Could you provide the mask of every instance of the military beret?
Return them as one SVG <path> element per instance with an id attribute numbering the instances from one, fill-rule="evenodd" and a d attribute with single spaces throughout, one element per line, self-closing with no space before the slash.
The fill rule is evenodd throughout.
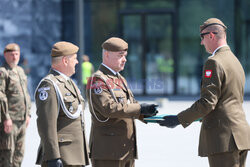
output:
<path id="1" fill-rule="evenodd" d="M 14 43 L 9 43 L 11 44 L 6 45 L 4 50 L 4 54 L 6 52 L 16 51 L 20 51 L 20 48 L 18 44 Z"/>
<path id="2" fill-rule="evenodd" d="M 223 27 L 224 29 L 228 29 L 227 28 L 222 21 L 216 18 L 211 18 L 207 20 L 201 25 L 200 26 L 200 33 L 202 31 L 209 26 L 214 25 L 219 25 Z"/>
<path id="3" fill-rule="evenodd" d="M 127 41 L 126 43 L 123 39 L 115 37 L 112 37 L 108 39 L 104 42 L 103 41 L 102 48 L 108 51 L 112 51 L 114 52 L 121 51 L 125 51 L 129 48 L 128 47 Z"/>
<path id="4" fill-rule="evenodd" d="M 75 45 L 69 42 L 61 41 L 56 43 L 55 43 L 52 48 L 51 52 L 51 56 L 54 57 L 65 56 L 72 55 L 78 52 L 79 48 Z"/>

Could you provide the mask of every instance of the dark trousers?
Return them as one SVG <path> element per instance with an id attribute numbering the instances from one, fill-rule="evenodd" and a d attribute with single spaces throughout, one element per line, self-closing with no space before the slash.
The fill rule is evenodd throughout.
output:
<path id="1" fill-rule="evenodd" d="M 241 150 L 235 150 L 237 151 L 222 153 L 220 153 L 209 156 L 208 157 L 210 167 L 245 167 L 245 163 L 247 156 L 247 150 L 239 151 Z"/>
<path id="2" fill-rule="evenodd" d="M 130 159 L 118 160 L 99 160 L 91 159 L 92 163 L 92 167 L 134 167 L 134 159 Z"/>

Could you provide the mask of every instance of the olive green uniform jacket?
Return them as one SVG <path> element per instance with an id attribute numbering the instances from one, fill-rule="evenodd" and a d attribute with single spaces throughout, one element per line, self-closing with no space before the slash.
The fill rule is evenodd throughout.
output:
<path id="1" fill-rule="evenodd" d="M 38 132 L 41 139 L 40 150 L 39 148 L 38 155 L 37 164 L 40 164 L 45 161 L 60 158 L 64 164 L 69 165 L 89 165 L 88 154 L 88 148 L 81 116 L 76 119 L 69 119 L 63 111 L 61 107 L 59 108 L 55 89 L 51 81 L 44 79 L 38 87 L 35 93 L 36 104 L 37 108 L 37 122 Z M 55 71 L 51 70 L 49 75 L 50 79 L 54 81 L 58 86 L 63 97 L 63 100 L 67 109 L 73 113 L 75 113 L 80 103 L 83 105 L 83 111 L 84 109 L 84 101 L 77 86 L 72 82 L 71 84 L 61 75 Z"/>
<path id="2" fill-rule="evenodd" d="M 132 159 L 137 158 L 136 133 L 135 128 L 135 124 L 134 119 L 140 118 L 140 107 L 139 103 L 135 100 L 133 95 L 131 91 L 128 87 L 126 80 L 119 74 L 120 78 L 113 73 L 108 69 L 105 66 L 101 65 L 98 71 L 93 75 L 92 79 L 88 79 L 87 92 L 87 96 L 90 110 L 92 114 L 92 124 L 90 138 L 90 155 L 92 159 L 103 160 L 122 160 L 125 158 L 130 158 Z M 110 88 L 114 94 L 113 97 Z M 107 85 L 111 86 L 109 89 Z"/>
<path id="3" fill-rule="evenodd" d="M 199 118 L 202 118 L 202 124 L 200 133 L 199 152 L 199 156 L 208 156 L 217 153 L 229 152 L 237 150 L 246 150 L 250 149 L 250 128 L 248 123 L 242 106 L 244 93 L 245 77 L 244 71 L 240 63 L 228 46 L 224 46 L 218 49 L 214 55 L 209 57 L 204 66 L 201 87 L 201 98 L 193 104 L 190 108 L 178 114 L 178 118 L 182 125 L 185 127 L 189 126 L 193 121 Z"/>

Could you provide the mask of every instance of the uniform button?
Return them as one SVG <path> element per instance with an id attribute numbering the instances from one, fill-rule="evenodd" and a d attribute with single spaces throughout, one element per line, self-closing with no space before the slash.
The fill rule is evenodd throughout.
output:
<path id="1" fill-rule="evenodd" d="M 126 145 L 127 144 L 123 144 L 124 148 Z"/>

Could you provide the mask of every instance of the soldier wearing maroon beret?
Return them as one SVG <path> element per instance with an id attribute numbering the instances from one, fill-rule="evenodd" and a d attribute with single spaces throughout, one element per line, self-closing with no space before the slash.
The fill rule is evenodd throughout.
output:
<path id="1" fill-rule="evenodd" d="M 199 156 L 208 157 L 210 167 L 244 167 L 247 153 L 250 148 L 250 128 L 248 123 L 242 106 L 243 102 L 245 81 L 245 74 L 241 64 L 237 58 L 232 52 L 230 48 L 227 44 L 226 35 L 226 30 L 227 28 L 223 22 L 216 18 L 210 18 L 203 23 L 200 27 L 201 46 L 203 44 L 207 52 L 212 55 L 208 58 L 204 65 L 202 78 L 200 99 L 195 102 L 191 107 L 181 112 L 176 116 L 166 116 L 164 121 L 159 121 L 160 125 L 170 127 L 174 127 L 180 124 L 185 128 L 198 118 L 202 118 L 202 124 L 200 133 L 199 152 Z"/>

